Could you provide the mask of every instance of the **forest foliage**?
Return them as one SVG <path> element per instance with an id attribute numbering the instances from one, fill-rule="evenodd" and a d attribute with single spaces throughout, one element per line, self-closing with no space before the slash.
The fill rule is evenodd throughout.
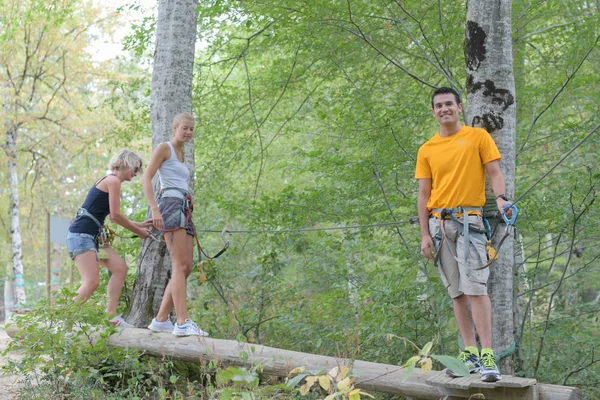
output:
<path id="1" fill-rule="evenodd" d="M 415 353 L 398 336 L 422 345 L 434 340 L 437 354 L 455 354 L 459 347 L 451 306 L 433 265 L 419 256 L 420 238 L 415 218 L 417 185 L 413 177 L 417 148 L 437 131 L 429 109 L 431 88 L 450 85 L 464 91 L 464 2 L 380 1 L 220 1 L 200 1 L 193 101 L 196 124 L 195 155 L 196 159 L 195 218 L 202 245 L 213 255 L 222 244 L 219 233 L 226 225 L 234 233 L 231 248 L 205 270 L 208 280 L 202 283 L 196 271 L 190 279 L 189 303 L 194 320 L 216 338 L 236 338 L 286 349 L 401 365 Z M 514 68 L 517 97 L 517 166 L 515 191 L 521 213 L 517 222 L 515 281 L 516 335 L 514 355 L 518 374 L 546 382 L 580 387 L 589 399 L 598 396 L 600 366 L 597 355 L 600 309 L 600 270 L 597 229 L 600 217 L 597 203 L 600 97 L 599 3 L 581 0 L 524 1 L 513 1 Z M 37 281 L 43 274 L 43 235 L 45 212 L 71 219 L 93 180 L 102 175 L 108 157 L 121 146 L 136 149 L 148 159 L 151 143 L 148 108 L 150 84 L 149 73 L 141 67 L 152 56 L 154 19 L 150 18 L 138 23 L 125 45 L 138 59 L 112 61 L 112 79 L 93 78 L 85 85 L 102 100 L 92 105 L 80 99 L 89 116 L 78 115 L 89 133 L 83 141 L 65 132 L 62 145 L 47 138 L 53 131 L 38 129 L 22 137 L 19 146 L 26 281 Z M 125 208 L 142 220 L 146 208 L 138 181 L 124 191 Z M 134 274 L 139 243 L 122 239 L 116 246 L 130 262 L 130 274 Z M 1 213 L 0 260 L 7 264 L 10 239 L 5 211 Z M 63 273 L 67 277 L 70 263 L 65 259 Z M 2 184 L 2 200 L 8 198 Z"/>

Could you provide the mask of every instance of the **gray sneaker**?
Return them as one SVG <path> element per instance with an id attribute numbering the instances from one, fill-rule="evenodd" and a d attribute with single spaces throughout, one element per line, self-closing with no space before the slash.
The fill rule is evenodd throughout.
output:
<path id="1" fill-rule="evenodd" d="M 480 371 L 481 381 L 488 382 L 495 382 L 501 380 L 502 378 L 498 368 L 494 354 L 490 352 L 482 353 L 481 360 L 481 369 Z"/>
<path id="2" fill-rule="evenodd" d="M 209 334 L 198 327 L 192 320 L 188 318 L 184 323 L 185 324 L 180 325 L 176 322 L 172 331 L 173 335 L 182 337 L 185 336 L 209 336 Z"/>
<path id="3" fill-rule="evenodd" d="M 157 321 L 154 317 L 148 327 L 151 331 L 157 332 L 172 333 L 174 328 L 174 326 L 171 321 L 169 317 L 168 316 L 166 321 L 162 322 Z"/>

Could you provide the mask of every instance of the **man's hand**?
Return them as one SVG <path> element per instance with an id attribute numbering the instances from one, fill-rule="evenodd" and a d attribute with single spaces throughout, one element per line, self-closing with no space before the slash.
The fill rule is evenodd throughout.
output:
<path id="1" fill-rule="evenodd" d="M 433 243 L 433 241 L 430 235 L 424 235 L 423 237 L 422 235 L 421 253 L 423 256 L 429 259 L 434 260 L 435 258 L 435 247 Z"/>
<path id="2" fill-rule="evenodd" d="M 504 208 L 506 204 L 511 205 L 513 204 L 503 199 L 499 197 L 499 198 L 496 199 L 498 210 L 499 210 L 501 214 L 505 214 L 507 218 L 511 219 L 513 212 L 512 208 L 509 207 L 505 210 Z"/>

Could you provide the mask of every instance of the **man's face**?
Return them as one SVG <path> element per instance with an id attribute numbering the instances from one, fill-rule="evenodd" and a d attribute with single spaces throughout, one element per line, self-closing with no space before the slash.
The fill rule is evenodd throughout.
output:
<path id="1" fill-rule="evenodd" d="M 459 115 L 462 110 L 462 104 L 457 104 L 455 96 L 451 93 L 437 94 L 433 99 L 433 107 L 432 112 L 434 116 L 438 121 L 440 125 L 451 125 L 456 124 L 459 120 Z"/>

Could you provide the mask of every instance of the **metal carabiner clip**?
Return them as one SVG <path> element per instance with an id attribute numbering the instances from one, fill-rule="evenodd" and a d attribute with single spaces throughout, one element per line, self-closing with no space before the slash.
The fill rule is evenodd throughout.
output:
<path id="1" fill-rule="evenodd" d="M 162 233 L 160 232 L 156 233 L 152 232 L 149 232 L 149 238 L 158 243 L 161 243 L 162 239 Z"/>
<path id="2" fill-rule="evenodd" d="M 223 241 L 225 244 L 225 248 L 228 248 L 233 235 L 232 234 L 225 226 L 221 233 L 221 237 Z M 226 235 L 229 235 L 228 239 L 227 237 L 226 239 Z"/>
<path id="3" fill-rule="evenodd" d="M 519 213 L 518 209 L 514 204 L 510 203 L 506 203 L 503 207 L 503 211 L 501 214 L 502 218 L 506 224 L 506 229 L 505 233 L 508 235 L 516 220 Z M 506 217 L 506 213 L 509 209 L 512 210 L 512 214 L 510 218 Z"/>

